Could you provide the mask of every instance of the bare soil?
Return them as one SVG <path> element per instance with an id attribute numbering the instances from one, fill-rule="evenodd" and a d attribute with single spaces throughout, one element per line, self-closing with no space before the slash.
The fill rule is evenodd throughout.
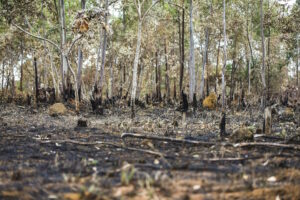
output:
<path id="1" fill-rule="evenodd" d="M 300 199 L 300 138 L 294 136 L 299 133 L 299 128 L 296 120 L 280 121 L 278 117 L 274 116 L 273 131 L 272 135 L 267 137 L 263 136 L 255 137 L 254 141 L 236 145 L 225 139 L 219 138 L 219 124 L 221 113 L 217 111 L 201 111 L 187 114 L 186 122 L 182 122 L 182 114 L 173 108 L 151 107 L 138 110 L 136 119 L 131 121 L 129 108 L 114 107 L 105 111 L 104 116 L 97 116 L 87 111 L 79 116 L 74 113 L 70 107 L 68 115 L 52 117 L 48 114 L 48 106 L 42 106 L 37 109 L 10 104 L 0 105 L 0 199 L 68 199 L 72 200 L 81 199 L 196 199 Z M 252 126 L 257 129 L 262 126 L 263 117 L 258 109 L 234 112 L 228 110 L 226 127 L 228 134 L 232 134 L 233 130 L 240 127 Z M 122 139 L 121 134 L 126 132 L 146 135 L 182 139 L 193 141 L 202 141 L 204 144 L 195 144 L 128 137 Z M 88 120 L 88 127 L 77 127 L 77 120 L 83 117 Z M 263 142 L 266 145 L 256 145 L 252 142 Z M 268 144 L 279 144 L 279 146 L 273 146 Z"/>

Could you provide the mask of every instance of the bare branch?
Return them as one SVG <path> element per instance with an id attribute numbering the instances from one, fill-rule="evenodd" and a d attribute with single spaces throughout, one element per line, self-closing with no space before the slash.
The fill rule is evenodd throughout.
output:
<path id="1" fill-rule="evenodd" d="M 45 41 L 51 44 L 55 47 L 61 52 L 61 50 L 59 46 L 54 42 L 46 38 L 39 36 L 33 34 L 25 30 L 19 26 L 13 23 L 12 25 L 14 26 L 21 31 L 29 35 L 34 38 Z"/>
<path id="2" fill-rule="evenodd" d="M 83 37 L 83 35 L 80 35 L 80 36 L 74 39 L 71 44 L 68 50 L 67 55 L 68 57 L 69 55 L 70 54 L 73 47 L 75 43 Z"/>
<path id="3" fill-rule="evenodd" d="M 185 8 L 177 4 L 170 2 L 166 2 L 171 5 L 172 5 L 181 9 L 183 9 Z"/>
<path id="4" fill-rule="evenodd" d="M 146 11 L 142 17 L 142 22 L 144 19 L 152 8 L 160 1 L 158 0 L 156 0 Z"/>

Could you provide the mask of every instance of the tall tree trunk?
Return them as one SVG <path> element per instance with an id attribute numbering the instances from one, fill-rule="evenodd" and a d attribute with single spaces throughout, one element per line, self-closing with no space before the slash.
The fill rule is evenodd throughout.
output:
<path id="1" fill-rule="evenodd" d="M 143 61 L 142 58 L 138 67 L 138 77 L 137 86 L 137 90 L 136 99 L 139 99 L 140 97 L 140 93 L 142 89 L 143 79 L 143 72 L 144 68 L 143 63 Z"/>
<path id="2" fill-rule="evenodd" d="M 265 52 L 264 35 L 264 17 L 263 4 L 263 0 L 260 0 L 260 11 L 261 17 L 260 21 L 261 31 L 262 49 L 262 62 L 261 75 L 263 87 L 262 98 L 262 108 L 264 109 L 266 105 L 266 89 L 265 72 Z"/>
<path id="3" fill-rule="evenodd" d="M 299 40 L 300 34 L 299 34 L 295 37 L 297 37 L 297 51 L 296 66 L 297 69 L 296 70 L 297 83 L 298 91 L 298 95 L 300 94 L 299 79 L 299 65 L 300 53 Z"/>
<path id="4" fill-rule="evenodd" d="M 215 93 L 217 94 L 218 81 L 218 77 L 219 71 L 218 73 L 219 59 L 219 54 L 220 50 L 221 36 L 219 39 L 217 53 L 217 59 L 216 66 L 216 70 L 215 74 L 216 72 L 215 79 Z"/>
<path id="5" fill-rule="evenodd" d="M 3 93 L 4 85 L 5 71 L 5 62 L 3 59 L 2 64 L 2 73 L 1 86 L 2 91 Z"/>
<path id="6" fill-rule="evenodd" d="M 15 96 L 15 82 L 14 67 L 14 63 L 15 62 L 11 61 L 11 71 L 12 77 L 11 90 L 11 94 L 13 100 Z"/>
<path id="7" fill-rule="evenodd" d="M 23 41 L 21 41 L 21 57 L 20 72 L 20 84 L 19 88 L 22 93 L 23 90 L 23 62 L 24 52 Z"/>
<path id="8" fill-rule="evenodd" d="M 38 76 L 37 61 L 36 57 L 34 57 L 34 65 L 35 79 L 35 94 L 36 106 L 38 106 L 38 102 L 39 90 Z"/>
<path id="9" fill-rule="evenodd" d="M 226 48 L 227 44 L 226 27 L 226 0 L 223 0 L 223 25 L 224 41 L 224 57 L 223 61 L 222 76 L 222 111 L 225 112 L 225 83 L 226 85 L 225 78 L 225 71 L 227 59 L 227 52 Z"/>
<path id="10" fill-rule="evenodd" d="M 251 91 L 251 65 L 254 66 L 254 60 L 252 47 L 251 43 L 251 39 L 249 31 L 249 21 L 247 18 L 247 37 L 250 53 L 250 60 L 252 61 L 249 61 L 248 68 L 248 92 L 250 95 Z"/>
<path id="11" fill-rule="evenodd" d="M 169 72 L 168 60 L 167 47 L 167 42 L 165 37 L 165 40 L 165 63 L 166 69 L 165 76 L 165 80 L 166 96 L 167 102 L 171 101 L 170 100 L 170 87 Z"/>
<path id="12" fill-rule="evenodd" d="M 83 57 L 83 53 L 81 49 L 81 46 L 79 46 L 78 49 L 78 58 L 77 75 L 77 81 L 78 95 L 79 103 L 81 100 L 81 81 L 82 69 Z M 81 8 L 84 9 L 85 9 L 86 0 L 81 0 Z"/>
<path id="13" fill-rule="evenodd" d="M 182 56 L 181 37 L 182 35 L 181 30 L 181 26 L 180 11 L 178 9 L 178 33 L 179 39 L 178 37 L 179 53 L 179 64 L 180 62 L 179 69 L 179 87 L 181 91 L 182 87 L 182 78 L 181 74 L 183 73 L 182 70 L 181 62 L 182 60 Z"/>
<path id="14" fill-rule="evenodd" d="M 78 49 L 78 61 L 77 66 L 78 64 L 77 69 L 77 81 L 76 83 L 78 91 L 78 99 L 80 103 L 81 99 L 81 79 L 82 69 L 83 57 L 83 53 L 80 47 Z"/>
<path id="15" fill-rule="evenodd" d="M 211 29 L 212 28 L 208 27 L 208 36 L 207 43 L 206 58 L 206 77 L 205 81 L 206 85 L 206 95 L 209 96 L 209 72 L 208 68 L 209 64 L 209 58 L 208 53 L 209 55 L 210 39 L 210 35 Z M 213 2 L 214 1 L 210 0 L 210 19 L 213 19 Z"/>
<path id="16" fill-rule="evenodd" d="M 189 66 L 189 74 L 190 78 L 189 83 L 189 101 L 192 102 L 193 100 L 193 96 L 195 92 L 195 62 L 194 49 L 193 26 L 192 17 L 193 19 L 193 6 L 192 1 L 194 0 L 190 0 L 190 49 Z"/>
<path id="17" fill-rule="evenodd" d="M 119 94 L 118 94 L 120 97 L 121 99 L 122 95 L 123 85 L 124 84 L 123 77 L 123 72 L 122 74 L 123 70 L 123 65 L 122 64 L 118 65 L 120 66 L 119 70 L 120 74 L 119 72 L 120 78 L 119 76 L 120 83 Z"/>
<path id="18" fill-rule="evenodd" d="M 184 32 L 185 23 L 184 19 L 185 15 L 184 2 L 183 5 L 182 14 L 182 18 L 181 27 L 182 25 L 181 32 L 181 53 L 180 70 L 180 84 L 179 82 L 180 89 L 180 93 L 183 89 L 183 85 L 184 73 L 184 60 L 185 56 L 184 49 L 184 37 L 185 33 L 184 35 L 185 30 Z"/>
<path id="19" fill-rule="evenodd" d="M 100 35 L 99 46 L 97 52 L 96 66 L 94 80 L 94 86 L 97 86 L 98 80 L 97 76 L 98 77 L 99 64 L 101 56 L 101 52 L 102 42 L 103 29 L 101 27 L 100 31 Z"/>
<path id="20" fill-rule="evenodd" d="M 110 85 L 109 90 L 109 97 L 111 100 L 114 94 L 113 91 L 114 86 L 113 82 L 114 84 L 114 80 L 113 65 L 113 58 L 111 58 L 110 64 L 110 68 L 109 83 L 109 87 Z"/>
<path id="21" fill-rule="evenodd" d="M 201 76 L 200 91 L 200 99 L 203 99 L 204 97 L 204 91 L 205 75 L 205 71 L 207 59 L 208 49 L 209 36 L 209 32 L 208 27 L 206 27 L 205 32 L 205 47 L 203 55 L 202 70 Z"/>
<path id="22" fill-rule="evenodd" d="M 161 101 L 162 97 L 161 96 L 161 71 L 160 66 L 158 62 L 158 51 L 156 51 L 155 54 L 155 63 L 156 79 L 156 99 L 159 101 Z"/>
<path id="23" fill-rule="evenodd" d="M 237 57 L 236 59 L 237 55 L 237 33 L 235 33 L 234 43 L 233 46 L 234 50 L 233 54 L 233 58 L 232 58 L 233 60 L 231 72 L 230 90 L 230 98 L 230 100 L 229 98 L 230 105 L 233 100 L 235 84 L 234 76 L 237 68 Z"/>
<path id="24" fill-rule="evenodd" d="M 135 56 L 134 61 L 133 70 L 132 75 L 133 73 L 132 82 L 131 99 L 131 117 L 134 118 L 135 116 L 135 101 L 136 97 L 137 83 L 137 70 L 139 62 L 140 53 L 140 49 L 142 36 L 142 20 L 140 19 L 139 18 L 138 25 L 137 40 Z M 140 14 L 141 9 L 139 6 L 139 11 L 138 11 Z"/>
<path id="25" fill-rule="evenodd" d="M 103 85 L 104 79 L 104 74 L 105 68 L 104 70 L 105 64 L 106 55 L 107 39 L 107 32 L 105 28 L 103 30 L 103 35 L 102 50 L 101 61 L 100 76 L 100 80 L 99 84 L 100 94 L 102 96 Z M 105 10 L 108 11 L 108 0 L 106 0 L 105 3 Z M 106 26 L 108 22 L 108 18 L 106 13 L 105 17 L 104 22 L 105 20 L 105 24 Z"/>
<path id="26" fill-rule="evenodd" d="M 51 74 L 52 78 L 53 86 L 55 89 L 55 96 L 58 97 L 59 90 L 59 86 L 57 82 L 56 81 L 55 74 L 54 76 L 55 72 L 53 71 L 56 71 L 57 73 L 55 66 L 53 66 L 53 57 L 51 53 L 52 52 L 48 52 L 51 54 L 49 54 L 50 60 Z"/>
<path id="27" fill-rule="evenodd" d="M 270 39 L 271 41 L 270 32 L 270 27 L 269 30 L 269 34 L 267 48 L 267 90 L 266 99 L 269 100 L 270 96 Z"/>
<path id="28" fill-rule="evenodd" d="M 66 33 L 65 16 L 65 7 L 64 0 L 59 0 L 60 4 L 60 15 L 61 41 L 60 40 L 61 45 L 61 49 L 62 51 L 64 47 L 65 49 L 66 43 Z M 61 66 L 62 84 L 63 93 L 65 96 L 66 90 L 66 86 L 70 84 L 67 83 L 69 79 L 67 78 L 68 74 L 67 58 L 64 52 L 62 53 L 61 54 Z"/>

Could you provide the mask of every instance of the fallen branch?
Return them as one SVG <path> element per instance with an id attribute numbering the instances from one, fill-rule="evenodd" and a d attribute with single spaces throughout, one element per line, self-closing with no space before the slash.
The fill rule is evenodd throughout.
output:
<path id="1" fill-rule="evenodd" d="M 269 147 L 273 147 L 284 148 L 289 149 L 300 150 L 300 146 L 299 145 L 283 144 L 276 143 L 260 142 L 253 142 L 249 143 L 238 143 L 233 145 L 233 147 L 252 147 L 256 146 Z"/>
<path id="2" fill-rule="evenodd" d="M 295 140 L 298 136 L 300 139 L 300 134 L 297 134 L 293 136 L 286 140 L 288 141 L 286 141 L 287 143 L 291 142 L 295 141 Z"/>
<path id="3" fill-rule="evenodd" d="M 65 140 L 52 140 L 40 141 L 40 142 L 45 144 L 48 143 L 69 143 L 74 144 L 87 146 L 92 145 L 103 145 L 114 146 L 114 147 L 123 149 L 132 151 L 136 151 L 145 153 L 161 157 L 164 157 L 164 153 L 163 155 L 162 153 L 149 150 L 133 148 L 131 147 L 125 147 L 125 146 L 114 143 L 98 141 L 92 142 L 85 142 L 74 140 L 67 139 Z"/>
<path id="4" fill-rule="evenodd" d="M 145 139 L 161 141 L 165 141 L 178 143 L 182 143 L 198 145 L 211 146 L 217 144 L 213 142 L 196 141 L 196 140 L 181 139 L 165 137 L 154 136 L 138 134 L 136 133 L 123 133 L 121 136 L 122 139 L 124 139 L 128 137 L 138 138 L 141 139 Z"/>
<path id="5" fill-rule="evenodd" d="M 267 139 L 278 140 L 283 141 L 284 139 L 284 138 L 276 136 L 272 136 L 263 134 L 255 134 L 254 137 L 254 139 L 259 138 Z"/>

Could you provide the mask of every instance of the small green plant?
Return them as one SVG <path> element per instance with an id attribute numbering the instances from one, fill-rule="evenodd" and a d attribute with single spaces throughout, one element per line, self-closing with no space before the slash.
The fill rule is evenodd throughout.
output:
<path id="1" fill-rule="evenodd" d="M 133 168 L 135 167 L 129 164 L 125 164 L 122 168 L 121 175 L 121 183 L 124 185 L 128 185 L 132 180 L 135 174 L 136 170 L 137 169 Z"/>

